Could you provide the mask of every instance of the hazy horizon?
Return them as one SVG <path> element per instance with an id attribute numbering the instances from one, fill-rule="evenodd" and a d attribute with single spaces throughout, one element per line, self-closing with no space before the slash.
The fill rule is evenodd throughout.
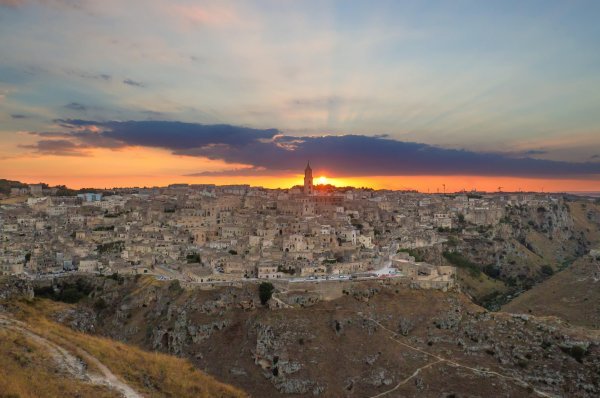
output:
<path id="1" fill-rule="evenodd" d="M 505 190 L 504 187 L 498 187 L 494 190 L 478 189 L 476 186 L 469 189 L 454 190 L 446 189 L 444 192 L 444 186 L 438 187 L 434 189 L 421 190 L 414 188 L 406 187 L 398 188 L 374 187 L 366 185 L 345 185 L 341 184 L 334 178 L 316 177 L 315 182 L 315 186 L 333 186 L 337 188 L 371 189 L 376 190 L 407 191 L 412 191 L 424 194 L 448 194 L 448 195 L 473 192 L 491 194 L 509 194 L 522 193 L 570 194 L 578 196 L 588 196 L 593 197 L 600 196 L 600 191 L 568 190 L 526 190 L 522 189 L 514 190 Z M 34 179 L 30 181 L 18 181 L 27 184 L 45 184 L 51 187 L 60 186 L 64 186 L 69 189 L 80 190 L 88 189 L 93 190 L 134 189 L 141 189 L 164 188 L 175 185 L 213 185 L 217 187 L 241 185 L 247 185 L 253 188 L 278 189 L 284 190 L 303 187 L 301 175 L 296 182 L 288 186 L 267 186 L 252 184 L 247 181 L 243 181 L 238 183 L 192 182 L 187 182 L 180 180 L 164 184 L 146 185 L 140 184 L 104 186 L 72 186 L 62 183 L 50 184 L 44 181 L 37 181 Z M 14 179 L 1 177 L 6 180 L 15 181 Z"/>

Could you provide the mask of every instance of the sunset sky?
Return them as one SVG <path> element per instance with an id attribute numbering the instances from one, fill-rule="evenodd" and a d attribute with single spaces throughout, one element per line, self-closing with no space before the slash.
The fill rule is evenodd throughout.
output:
<path id="1" fill-rule="evenodd" d="M 238 1 L 155 1 L 0 0 L 0 178 L 82 187 L 147 186 L 175 183 L 244 183 L 283 188 L 301 183 L 305 164 L 310 159 L 315 175 L 332 184 L 429 191 L 488 190 L 600 191 L 600 1 L 594 1 Z"/>

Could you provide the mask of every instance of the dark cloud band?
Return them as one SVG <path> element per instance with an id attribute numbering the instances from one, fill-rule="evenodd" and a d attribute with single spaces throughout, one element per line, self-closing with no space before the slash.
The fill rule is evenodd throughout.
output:
<path id="1" fill-rule="evenodd" d="M 347 135 L 332 135 L 303 137 L 287 136 L 275 129 L 257 129 L 223 124 L 211 125 L 166 121 L 117 121 L 99 122 L 69 119 L 56 121 L 66 129 L 51 149 L 56 152 L 59 145 L 65 145 L 65 152 L 71 155 L 75 151 L 93 147 L 114 148 L 133 146 L 151 147 L 167 149 L 178 155 L 195 156 L 221 160 L 233 164 L 246 164 L 250 168 L 219 172 L 223 175 L 250 175 L 281 174 L 302 166 L 309 159 L 321 169 L 338 176 L 449 175 L 469 175 L 561 178 L 574 177 L 587 178 L 600 174 L 600 162 L 569 162 L 538 159 L 528 157 L 541 152 L 535 151 L 516 158 L 508 154 L 486 153 L 442 148 L 420 143 L 398 141 L 385 136 Z M 47 139 L 37 143 L 49 146 Z M 199 170 L 199 175 L 207 175 Z M 45 150 L 40 146 L 39 151 Z"/>

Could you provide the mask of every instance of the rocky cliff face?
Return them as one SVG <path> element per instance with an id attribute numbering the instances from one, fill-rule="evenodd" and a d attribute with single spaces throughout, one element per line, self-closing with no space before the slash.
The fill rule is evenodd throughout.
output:
<path id="1" fill-rule="evenodd" d="M 466 226 L 463 233 L 447 233 L 448 242 L 431 247 L 418 249 L 418 253 L 427 261 L 437 264 L 447 264 L 448 260 L 443 256 L 443 252 L 457 252 L 465 261 L 458 263 L 461 286 L 479 303 L 495 310 L 515 296 L 543 281 L 553 274 L 567 267 L 600 242 L 600 209 L 597 204 L 584 201 L 558 201 L 549 205 L 515 206 L 506 208 L 503 216 L 497 225 L 483 227 Z"/>
<path id="2" fill-rule="evenodd" d="M 95 331 L 114 338 L 190 358 L 197 367 L 256 396 L 283 396 L 287 395 L 353 397 L 372 396 L 393 389 L 395 395 L 454 396 L 525 396 L 534 392 L 563 396 L 597 396 L 600 392 L 600 337 L 597 332 L 571 328 L 556 319 L 488 312 L 472 303 L 461 293 L 414 290 L 377 282 L 356 282 L 340 299 L 321 301 L 308 294 L 310 306 L 292 305 L 303 295 L 302 291 L 281 293 L 281 298 L 294 297 L 283 307 L 271 309 L 258 305 L 257 285 L 247 284 L 242 288 L 225 287 L 212 290 L 187 289 L 145 278 L 139 280 L 127 279 L 120 285 L 99 277 L 93 282 L 95 289 L 78 308 L 96 313 Z M 106 306 L 96 305 L 102 299 Z"/>
<path id="3" fill-rule="evenodd" d="M 583 255 L 589 250 L 589 242 L 585 235 L 585 231 L 577 227 L 569 206 L 562 201 L 548 206 L 518 206 L 508 207 L 503 218 L 499 224 L 482 229 L 477 237 L 464 238 L 459 245 L 461 250 L 469 254 L 476 263 L 486 265 L 491 264 L 499 267 L 500 273 L 507 278 L 522 275 L 530 277 L 539 271 L 537 266 L 541 263 L 557 266 Z"/>
<path id="4" fill-rule="evenodd" d="M 34 292 L 32 283 L 30 281 L 13 277 L 4 277 L 0 279 L 0 301 L 4 300 L 19 299 L 26 299 L 31 300 L 34 296 Z"/>

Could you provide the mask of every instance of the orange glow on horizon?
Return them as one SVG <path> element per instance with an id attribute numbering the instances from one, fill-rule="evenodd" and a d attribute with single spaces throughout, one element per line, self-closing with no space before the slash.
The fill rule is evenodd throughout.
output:
<path id="1" fill-rule="evenodd" d="M 499 186 L 503 192 L 533 191 L 540 192 L 589 191 L 600 191 L 600 180 L 546 179 L 537 179 L 506 177 L 463 176 L 368 176 L 366 177 L 327 177 L 327 183 L 339 187 L 348 186 L 398 190 L 415 190 L 425 193 L 443 193 L 445 183 L 447 193 L 458 192 L 464 189 L 468 191 L 475 189 L 479 191 L 498 192 Z M 162 186 L 177 183 L 226 185 L 233 184 L 246 184 L 268 188 L 289 188 L 303 183 L 303 176 L 227 176 L 211 176 L 193 177 L 177 175 L 159 175 L 137 174 L 139 175 L 107 176 L 63 176 L 31 177 L 23 176 L 19 178 L 10 177 L 28 183 L 44 182 L 53 185 L 66 185 L 72 188 L 97 187 L 95 188 Z"/>
<path id="2" fill-rule="evenodd" d="M 166 150 L 143 148 L 128 148 L 116 151 L 105 149 L 90 150 L 89 156 L 16 156 L 0 159 L 1 178 L 5 178 L 30 183 L 44 182 L 53 185 L 66 185 L 73 188 L 93 187 L 100 188 L 125 187 L 164 186 L 175 183 L 206 184 L 226 185 L 231 184 L 246 184 L 268 188 L 286 188 L 303 184 L 303 174 L 263 176 L 189 176 L 202 171 L 215 171 L 247 168 L 249 165 L 232 165 L 221 161 L 195 157 L 173 155 Z M 421 192 L 440 193 L 446 192 L 469 191 L 475 189 L 480 191 L 497 192 L 500 186 L 502 191 L 541 191 L 550 192 L 573 191 L 600 191 L 600 177 L 585 179 L 553 179 L 475 176 L 381 176 L 333 177 L 322 170 L 317 170 L 315 184 L 329 184 L 340 187 L 346 186 L 369 187 L 374 189 L 417 190 Z"/>

